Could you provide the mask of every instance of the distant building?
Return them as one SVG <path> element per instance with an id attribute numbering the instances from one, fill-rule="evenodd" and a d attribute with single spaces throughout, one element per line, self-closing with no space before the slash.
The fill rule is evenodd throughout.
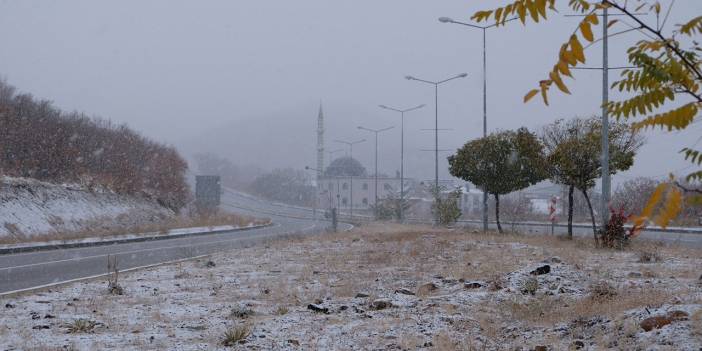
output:
<path id="1" fill-rule="evenodd" d="M 375 178 L 372 176 L 322 176 L 319 180 L 319 196 L 318 203 L 324 207 L 335 207 L 343 210 L 350 209 L 353 204 L 353 209 L 364 210 L 370 209 L 375 203 Z M 394 196 L 399 198 L 401 181 L 399 178 L 383 177 L 378 177 L 378 199 L 381 200 L 390 196 Z M 405 178 L 405 187 L 406 191 L 412 185 L 413 180 Z"/>

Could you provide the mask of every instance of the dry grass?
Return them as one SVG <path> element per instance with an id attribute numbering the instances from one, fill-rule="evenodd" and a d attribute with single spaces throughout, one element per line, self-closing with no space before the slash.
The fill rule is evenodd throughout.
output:
<path id="1" fill-rule="evenodd" d="M 595 248 L 589 239 L 571 241 L 552 237 L 469 233 L 465 230 L 393 225 L 365 225 L 350 232 L 275 240 L 231 253 L 222 253 L 197 262 L 186 262 L 149 271 L 125 274 L 120 281 L 130 294 L 123 296 L 110 296 L 103 293 L 90 300 L 82 297 L 104 289 L 104 285 L 83 291 L 74 291 L 81 299 L 70 313 L 91 316 L 95 309 L 102 315 L 94 317 L 110 327 L 91 337 L 122 331 L 128 345 L 139 345 L 136 340 L 152 333 L 176 336 L 141 345 L 145 349 L 172 348 L 174 342 L 210 349 L 219 348 L 225 339 L 234 345 L 244 338 L 248 349 L 401 349 L 474 350 L 513 349 L 518 345 L 531 350 L 537 345 L 550 345 L 552 349 L 568 349 L 571 339 L 563 337 L 557 327 L 567 325 L 572 335 L 585 335 L 602 348 L 635 348 L 647 345 L 637 340 L 638 320 L 629 316 L 632 312 L 677 304 L 702 304 L 698 280 L 701 251 L 673 246 L 655 246 L 661 262 L 639 263 L 638 252 L 652 244 L 635 242 L 630 250 L 625 252 Z M 519 285 L 529 273 L 515 277 L 514 272 L 530 272 L 532 266 L 556 257 L 563 261 L 547 276 L 538 276 L 538 286 L 533 295 L 519 292 Z M 576 292 L 555 293 L 548 276 L 561 278 L 577 287 Z M 369 308 L 376 299 L 390 300 L 396 306 L 380 310 Z M 486 287 L 466 289 L 460 279 L 484 283 Z M 330 314 L 310 311 L 307 306 L 313 303 L 329 308 Z M 690 323 L 702 320 L 702 309 L 690 310 Z M 208 328 L 189 333 L 186 328 L 203 325 Z M 206 260 L 216 261 L 216 266 L 206 267 Z M 227 337 L 222 326 L 232 326 Z M 628 345 L 616 339 L 626 335 Z M 417 295 L 395 293 L 400 289 Z M 630 279 L 629 272 L 641 273 Z M 436 289 L 422 288 L 433 283 Z M 57 309 L 66 309 L 62 300 Z M 362 292 L 368 297 L 355 297 Z M 599 331 L 606 325 L 608 332 Z"/>

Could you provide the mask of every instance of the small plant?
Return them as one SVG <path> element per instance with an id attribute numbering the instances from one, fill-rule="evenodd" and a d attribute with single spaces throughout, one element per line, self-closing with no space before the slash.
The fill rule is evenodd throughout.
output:
<path id="1" fill-rule="evenodd" d="M 98 324 L 97 322 L 85 319 L 77 319 L 72 323 L 67 326 L 67 332 L 71 334 L 84 333 L 92 333 Z"/>
<path id="2" fill-rule="evenodd" d="M 119 273 L 117 256 L 113 255 L 107 255 L 108 287 L 108 293 L 112 295 L 124 295 L 124 289 L 118 283 L 118 277 Z"/>
<path id="3" fill-rule="evenodd" d="M 605 281 L 600 281 L 590 286 L 590 296 L 593 300 L 598 301 L 603 301 L 608 300 L 618 295 L 617 291 L 609 282 Z"/>
<path id="4" fill-rule="evenodd" d="M 641 225 L 635 224 L 628 232 L 623 226 L 631 219 L 632 215 L 625 215 L 623 207 L 617 210 L 610 208 L 610 219 L 604 230 L 600 232 L 603 246 L 609 248 L 622 249 L 628 245 L 631 238 L 635 237 L 643 228 Z"/>
<path id="5" fill-rule="evenodd" d="M 535 295 L 539 285 L 538 280 L 536 277 L 529 277 L 523 284 L 522 289 L 522 293 L 527 294 Z"/>
<path id="6" fill-rule="evenodd" d="M 245 319 L 254 315 L 255 313 L 254 311 L 246 306 L 242 305 L 231 308 L 230 317 L 232 319 Z"/>
<path id="7" fill-rule="evenodd" d="M 661 258 L 659 254 L 657 249 L 652 249 L 654 250 L 640 250 L 638 253 L 638 261 L 641 263 L 650 263 L 657 262 L 661 261 Z"/>
<path id="8" fill-rule="evenodd" d="M 288 313 L 289 311 L 289 309 L 285 306 L 281 306 L 283 305 L 279 306 L 278 306 L 274 312 L 277 315 L 284 315 Z"/>
<path id="9" fill-rule="evenodd" d="M 233 346 L 238 343 L 243 343 L 250 334 L 250 327 L 247 325 L 240 325 L 230 328 L 229 330 L 225 331 L 224 336 L 222 341 L 222 345 L 228 347 Z"/>
<path id="10" fill-rule="evenodd" d="M 462 214 L 461 210 L 459 206 L 460 198 L 462 193 L 460 188 L 459 188 L 443 197 L 440 191 L 434 191 L 434 202 L 432 205 L 432 213 L 440 225 L 450 225 L 455 223 L 459 219 Z"/>

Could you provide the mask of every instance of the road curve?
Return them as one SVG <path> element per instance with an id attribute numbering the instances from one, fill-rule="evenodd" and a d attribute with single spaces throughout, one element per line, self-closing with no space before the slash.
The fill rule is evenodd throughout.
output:
<path id="1" fill-rule="evenodd" d="M 301 215 L 292 208 L 288 211 L 284 208 L 276 207 L 259 200 L 230 193 L 223 197 L 223 207 L 250 215 L 270 217 L 273 222 L 272 226 L 241 231 L 224 232 L 188 237 L 154 241 L 115 244 L 111 245 L 0 255 L 0 296 L 106 274 L 107 270 L 107 255 L 113 255 L 117 257 L 119 271 L 129 270 L 211 254 L 215 252 L 247 247 L 275 238 L 293 234 L 317 233 L 328 225 L 324 222 L 316 222 Z"/>

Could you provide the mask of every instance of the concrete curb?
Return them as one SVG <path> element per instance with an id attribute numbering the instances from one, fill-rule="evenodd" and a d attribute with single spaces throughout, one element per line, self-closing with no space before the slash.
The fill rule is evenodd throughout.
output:
<path id="1" fill-rule="evenodd" d="M 21 253 L 52 250 L 76 248 L 102 246 L 116 244 L 151 241 L 162 240 L 176 239 L 195 236 L 205 235 L 228 232 L 239 232 L 268 227 L 275 224 L 271 222 L 267 224 L 231 229 L 227 229 L 189 233 L 169 235 L 150 235 L 141 237 L 121 239 L 114 239 L 102 241 L 58 244 L 42 245 L 30 246 L 11 248 L 0 248 L 0 255 Z"/>

